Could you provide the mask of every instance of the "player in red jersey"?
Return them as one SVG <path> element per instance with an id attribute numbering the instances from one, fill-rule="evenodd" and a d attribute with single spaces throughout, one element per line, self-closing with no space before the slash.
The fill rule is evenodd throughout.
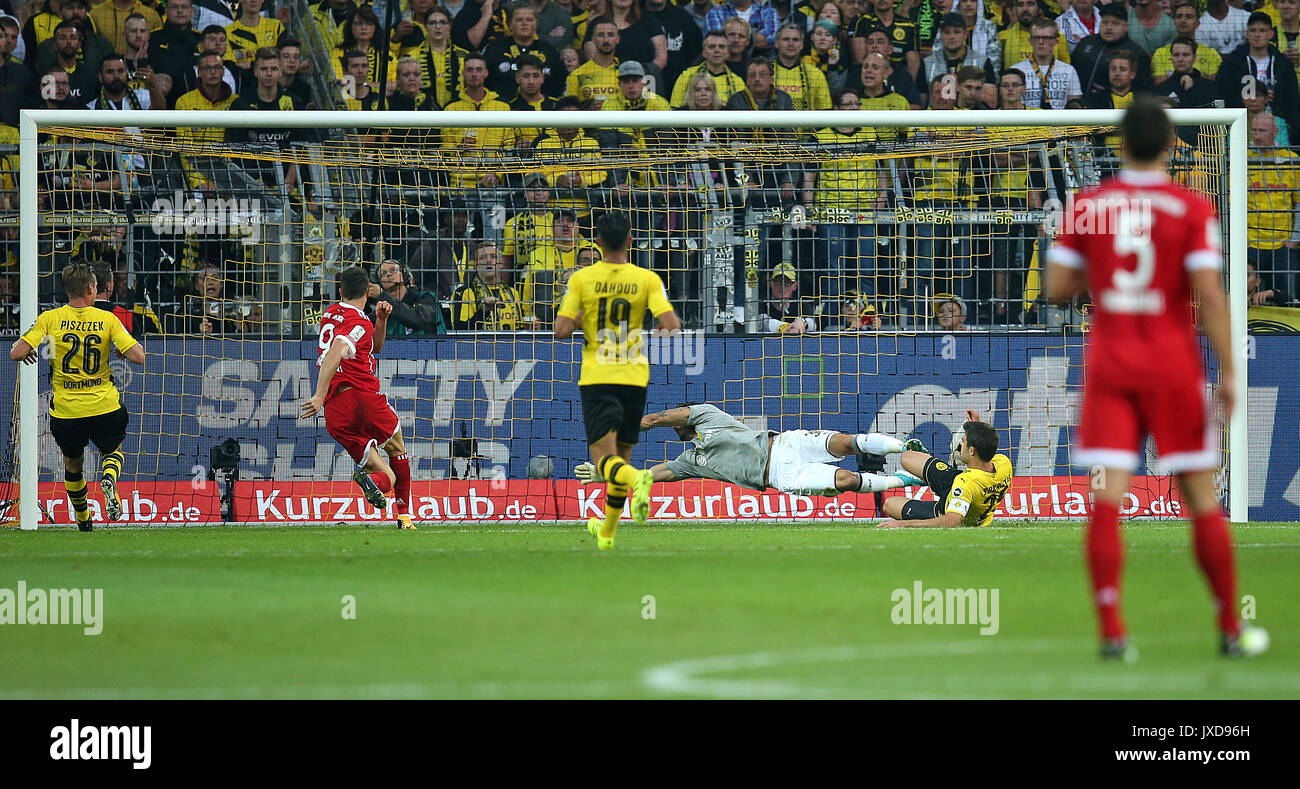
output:
<path id="1" fill-rule="evenodd" d="M 1103 658 L 1136 660 L 1136 649 L 1128 643 L 1120 609 L 1121 540 L 1118 526 L 1119 506 L 1138 463 L 1145 435 L 1153 436 L 1163 464 L 1176 475 L 1192 520 L 1194 551 L 1214 598 L 1223 654 L 1238 656 L 1256 655 L 1267 649 L 1267 633 L 1261 628 L 1243 626 L 1236 616 L 1236 580 L 1231 537 L 1215 492 L 1214 473 L 1220 462 L 1215 421 L 1206 402 L 1200 349 L 1193 311 L 1193 288 L 1199 297 L 1201 320 L 1219 363 L 1219 392 L 1226 414 L 1232 413 L 1236 361 L 1231 351 L 1227 301 L 1222 282 L 1219 222 L 1210 203 L 1169 178 L 1165 156 L 1174 139 L 1171 121 L 1154 98 L 1138 97 L 1126 112 L 1122 124 L 1125 170 L 1095 187 L 1081 191 L 1067 208 L 1048 258 L 1046 296 L 1053 302 L 1067 302 L 1090 290 L 1094 309 L 1086 356 L 1084 390 L 1076 463 L 1094 468 L 1094 511 L 1086 531 L 1085 548 L 1100 625 Z"/>
<path id="2" fill-rule="evenodd" d="M 362 267 L 352 266 L 340 274 L 340 291 L 342 301 L 329 307 L 322 316 L 318 343 L 320 372 L 315 394 L 301 406 L 301 416 L 308 419 L 324 409 L 327 430 L 358 464 L 353 477 L 372 506 L 381 509 L 387 505 L 386 493 L 391 490 L 395 493 L 397 517 L 400 529 L 415 530 L 410 513 L 410 467 L 397 415 L 381 392 L 375 357 L 383 348 L 387 320 L 393 305 L 381 301 L 376 304 L 376 325 L 364 315 L 369 279 Z M 377 450 L 381 445 L 388 457 L 387 463 Z"/>

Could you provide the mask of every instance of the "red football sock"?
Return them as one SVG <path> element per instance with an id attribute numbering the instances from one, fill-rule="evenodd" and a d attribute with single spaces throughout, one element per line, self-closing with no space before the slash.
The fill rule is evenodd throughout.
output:
<path id="1" fill-rule="evenodd" d="M 1218 627 L 1224 633 L 1236 635 L 1239 629 L 1236 607 L 1236 581 L 1232 541 L 1222 512 L 1216 509 L 1209 512 L 1196 515 L 1193 519 L 1193 546 L 1198 563 L 1209 584 L 1216 608 Z"/>
<path id="2" fill-rule="evenodd" d="M 382 471 L 376 471 L 369 475 L 381 491 L 386 494 L 392 490 L 392 483 L 387 474 Z"/>
<path id="3" fill-rule="evenodd" d="M 411 479 L 409 458 L 405 452 L 390 459 L 390 465 L 396 478 L 394 488 L 396 503 L 396 513 L 401 514 L 410 514 L 410 487 Z"/>
<path id="4" fill-rule="evenodd" d="M 1097 500 L 1085 536 L 1085 549 L 1093 587 L 1095 605 L 1097 610 L 1103 639 L 1121 638 L 1126 634 L 1120 611 L 1120 577 L 1122 566 L 1122 544 L 1118 523 L 1119 513 L 1118 504 Z"/>

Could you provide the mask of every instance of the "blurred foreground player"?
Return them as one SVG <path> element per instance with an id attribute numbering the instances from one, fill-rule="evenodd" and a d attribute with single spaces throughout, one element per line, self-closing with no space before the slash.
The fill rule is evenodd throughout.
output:
<path id="1" fill-rule="evenodd" d="M 315 394 L 301 406 L 301 418 L 310 418 L 324 409 L 327 431 L 349 454 L 358 465 L 352 476 L 371 505 L 381 510 L 387 506 L 386 492 L 393 490 L 399 527 L 404 530 L 415 530 L 410 513 L 410 465 L 397 415 L 380 391 L 375 355 L 382 351 L 392 304 L 381 301 L 376 304 L 376 325 L 364 313 L 370 282 L 363 268 L 354 265 L 340 273 L 340 294 L 343 300 L 326 309 L 321 319 L 318 344 L 320 372 Z M 387 463 L 377 450 L 381 445 L 388 457 Z"/>
<path id="2" fill-rule="evenodd" d="M 1138 97 L 1126 112 L 1122 122 L 1124 170 L 1095 187 L 1080 192 L 1067 210 L 1057 238 L 1048 255 L 1047 296 L 1052 302 L 1067 303 L 1089 290 L 1095 310 L 1088 343 L 1084 391 L 1075 463 L 1094 467 L 1094 509 L 1086 534 L 1086 552 L 1100 624 L 1103 658 L 1136 660 L 1136 650 L 1128 641 L 1120 610 L 1121 540 L 1118 527 L 1119 508 L 1148 433 L 1154 438 L 1162 463 L 1175 474 L 1192 519 L 1194 551 L 1214 598 L 1223 655 L 1252 656 L 1267 650 L 1268 634 L 1261 628 L 1243 626 L 1236 614 L 1236 580 L 1231 537 L 1215 491 L 1214 473 L 1220 462 L 1215 427 L 1205 396 L 1199 344 L 1193 316 L 1192 288 L 1199 292 L 1201 320 L 1219 363 L 1219 393 L 1227 417 L 1234 407 L 1235 358 L 1231 351 L 1227 303 L 1221 277 L 1220 227 L 1211 204 L 1169 178 L 1165 155 L 1174 138 L 1172 124 L 1155 98 Z M 1104 216 L 1110 221 L 1102 226 L 1091 219 Z"/>
<path id="3" fill-rule="evenodd" d="M 632 512 L 637 525 L 643 525 L 648 515 L 652 474 L 647 469 L 638 473 L 629 463 L 632 446 L 638 442 L 649 377 L 649 362 L 644 353 L 644 317 L 648 308 L 662 331 L 677 332 L 682 325 L 665 295 L 662 280 L 655 273 L 626 262 L 631 230 L 624 213 L 611 210 L 597 222 L 596 237 L 603 254 L 602 260 L 573 273 L 555 319 L 554 336 L 559 339 L 569 338 L 581 324 L 585 337 L 579 387 L 589 452 L 601 477 L 607 481 L 604 519 L 592 517 L 587 526 L 602 551 L 612 549 L 617 525 L 630 490 L 633 494 Z"/>

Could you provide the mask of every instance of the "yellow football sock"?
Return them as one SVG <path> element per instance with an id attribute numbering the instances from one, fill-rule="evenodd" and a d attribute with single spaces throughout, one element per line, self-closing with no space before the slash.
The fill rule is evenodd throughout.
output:
<path id="1" fill-rule="evenodd" d="M 115 484 L 120 473 L 124 457 L 120 451 L 114 451 L 103 456 L 101 463 L 101 477 L 110 477 Z"/>
<path id="2" fill-rule="evenodd" d="M 65 472 L 65 486 L 72 504 L 76 519 L 81 524 L 91 519 L 87 504 L 86 485 L 82 473 Z"/>
<path id="3" fill-rule="evenodd" d="M 601 529 L 601 537 L 610 538 L 614 536 L 628 493 L 628 486 L 611 482 L 607 485 L 605 503 L 605 521 Z"/>
<path id="4" fill-rule="evenodd" d="M 617 455 L 607 455 L 598 462 L 598 470 L 603 478 L 611 483 L 623 486 L 625 490 L 624 497 L 626 494 L 626 489 L 632 485 L 637 476 L 637 470 Z"/>

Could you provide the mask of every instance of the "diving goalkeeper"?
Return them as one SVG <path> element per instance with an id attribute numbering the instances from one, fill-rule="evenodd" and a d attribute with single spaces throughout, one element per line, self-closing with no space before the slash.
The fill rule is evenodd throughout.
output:
<path id="1" fill-rule="evenodd" d="M 760 491 L 772 488 L 788 494 L 834 496 L 846 491 L 875 492 L 925 483 L 907 473 L 881 474 L 853 471 L 831 464 L 850 456 L 876 456 L 876 467 L 883 468 L 883 454 L 921 448 L 920 441 L 901 442 L 884 434 L 847 434 L 826 430 L 756 431 L 711 404 L 689 403 L 641 418 L 641 430 L 672 426 L 680 439 L 695 444 L 675 459 L 650 468 L 655 483 L 698 478 L 713 479 Z M 586 462 L 575 469 L 575 476 L 584 483 L 601 481 L 593 465 Z"/>

